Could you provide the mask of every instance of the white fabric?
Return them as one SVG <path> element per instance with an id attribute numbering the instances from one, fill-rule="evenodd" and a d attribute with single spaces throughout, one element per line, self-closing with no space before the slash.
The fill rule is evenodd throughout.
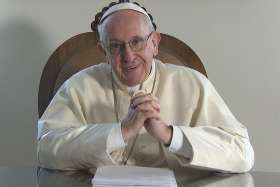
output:
<path id="1" fill-rule="evenodd" d="M 179 151 L 183 144 L 183 133 L 181 131 L 179 127 L 175 126 L 171 127 L 173 128 L 172 140 L 171 141 L 169 148 L 170 151 L 176 153 L 178 151 Z"/>
<path id="2" fill-rule="evenodd" d="M 143 82 L 143 90 L 151 91 L 154 79 L 156 76 L 155 90 L 154 95 L 159 98 L 161 106 L 161 118 L 166 123 L 178 127 L 183 134 L 183 143 L 171 151 L 147 133 L 143 127 L 136 143 L 133 153 L 128 161 L 129 165 L 191 169 L 191 172 L 186 172 L 186 176 L 194 177 L 197 168 L 200 174 L 202 171 L 245 172 L 252 168 L 254 161 L 254 152 L 250 143 L 246 127 L 239 122 L 230 111 L 211 83 L 206 77 L 194 70 L 185 67 L 168 64 L 163 64 L 159 61 L 155 61 L 156 73 Z M 105 165 L 120 164 L 122 157 L 122 153 L 130 146 L 131 142 L 124 144 L 121 137 L 120 124 L 116 121 L 110 73 L 111 69 L 110 65 L 104 63 L 90 67 L 74 75 L 61 86 L 41 118 L 38 122 L 38 160 L 41 167 L 66 170 L 83 169 L 90 169 Z M 116 94 L 119 104 L 117 108 L 121 120 L 127 113 L 131 97 L 128 92 L 127 87 L 115 78 L 116 82 Z M 181 139 L 179 133 L 175 132 L 172 142 Z"/>
<path id="3" fill-rule="evenodd" d="M 120 3 L 115 5 L 111 7 L 105 12 L 100 21 L 101 25 L 102 23 L 107 17 L 115 12 L 122 10 L 126 10 L 127 9 L 136 11 L 141 13 L 145 15 L 150 19 L 147 13 L 147 12 L 137 5 L 133 3 L 125 2 L 127 3 Z"/>
<path id="4" fill-rule="evenodd" d="M 126 146 L 128 144 L 126 144 L 122 135 L 121 128 L 121 124 L 119 124 L 114 126 L 113 126 L 109 134 L 108 133 L 107 148 L 109 153 L 113 151 Z"/>

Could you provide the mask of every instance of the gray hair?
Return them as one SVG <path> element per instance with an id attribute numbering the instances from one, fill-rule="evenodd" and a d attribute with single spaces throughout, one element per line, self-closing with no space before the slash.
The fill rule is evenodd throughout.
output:
<path id="1" fill-rule="evenodd" d="M 98 30 L 99 38 L 102 44 L 103 45 L 107 43 L 108 29 L 107 31 L 108 27 L 109 19 L 105 19 L 102 23 L 99 24 L 97 28 Z M 155 29 L 152 22 L 149 17 L 148 17 L 143 14 L 143 18 L 150 32 L 155 31 Z"/>

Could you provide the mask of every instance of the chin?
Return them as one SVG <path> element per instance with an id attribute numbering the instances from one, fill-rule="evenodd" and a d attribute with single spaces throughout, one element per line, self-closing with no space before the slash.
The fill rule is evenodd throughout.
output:
<path id="1" fill-rule="evenodd" d="M 145 80 L 145 76 L 143 76 L 144 72 L 143 73 L 141 72 L 136 72 L 138 73 L 134 72 L 136 73 L 129 76 L 126 75 L 124 79 L 125 80 L 124 82 L 129 86 L 133 86 L 137 85 L 141 83 Z M 138 78 L 135 77 L 140 77 Z"/>
<path id="2" fill-rule="evenodd" d="M 141 81 L 137 80 L 129 80 L 131 81 L 126 81 L 126 85 L 132 87 L 130 86 L 135 86 L 141 83 Z"/>
<path id="3" fill-rule="evenodd" d="M 144 81 L 141 79 L 135 79 L 135 77 L 129 79 L 128 77 L 124 82 L 127 84 L 125 85 L 131 86 L 135 86 L 142 83 Z"/>

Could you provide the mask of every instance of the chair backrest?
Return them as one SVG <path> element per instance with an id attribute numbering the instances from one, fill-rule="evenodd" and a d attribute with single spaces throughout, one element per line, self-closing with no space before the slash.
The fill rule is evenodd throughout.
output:
<path id="1" fill-rule="evenodd" d="M 96 32 L 87 32 L 75 36 L 66 41 L 55 50 L 48 60 L 46 64 L 42 73 L 39 87 L 38 100 L 38 113 L 40 118 L 43 113 L 55 94 L 58 88 L 70 77 L 77 72 L 85 68 L 105 61 L 105 56 L 98 50 L 97 46 L 98 38 Z M 165 34 L 161 34 L 162 39 L 161 40 L 159 48 L 159 53 L 156 58 L 160 60 L 165 63 L 169 63 L 187 66 L 196 70 L 207 76 L 205 69 L 200 59 L 190 47 L 183 42 L 169 35 Z"/>

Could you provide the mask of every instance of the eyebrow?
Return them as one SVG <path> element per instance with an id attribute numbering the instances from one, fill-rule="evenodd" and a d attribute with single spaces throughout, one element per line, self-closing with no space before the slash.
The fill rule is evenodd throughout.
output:
<path id="1" fill-rule="evenodd" d="M 112 42 L 121 43 L 123 42 L 117 39 L 108 39 L 108 42 Z"/>
<path id="2" fill-rule="evenodd" d="M 117 42 L 121 43 L 124 42 L 117 39 L 113 38 L 112 38 L 107 40 L 110 42 Z M 132 37 L 129 41 L 136 38 L 145 38 L 142 36 L 136 35 Z"/>

